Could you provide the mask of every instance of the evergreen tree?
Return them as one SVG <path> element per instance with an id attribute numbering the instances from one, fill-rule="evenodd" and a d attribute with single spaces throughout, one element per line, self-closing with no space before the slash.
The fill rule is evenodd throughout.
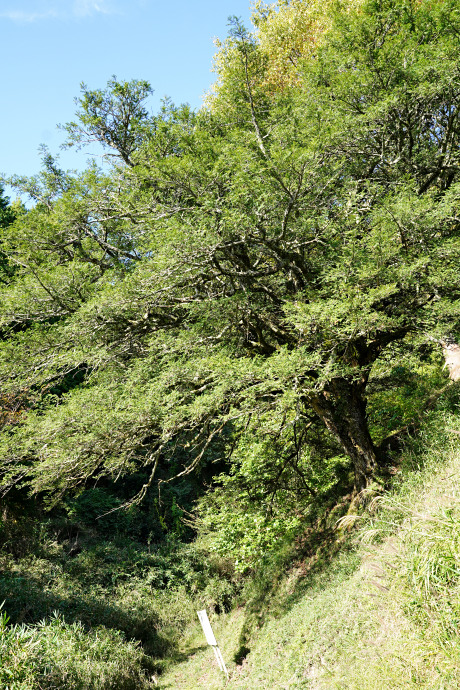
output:
<path id="1" fill-rule="evenodd" d="M 175 463 L 180 448 L 184 474 L 212 458 L 218 438 L 218 453 L 250 458 L 266 469 L 267 493 L 289 465 L 307 497 L 316 491 L 309 483 L 308 460 L 318 447 L 331 455 L 345 453 L 353 470 L 355 490 L 363 490 L 386 463 L 385 442 L 377 444 L 370 433 L 367 414 L 367 385 L 379 362 L 392 357 L 407 340 L 459 330 L 459 93 L 458 89 L 460 18 L 455 1 L 371 0 L 359 10 L 333 15 L 326 41 L 300 65 L 300 85 L 279 93 L 263 90 L 266 61 L 256 39 L 237 22 L 233 22 L 230 80 L 225 89 L 228 105 L 197 113 L 167 103 L 155 118 L 136 108 L 131 130 L 118 120 L 123 99 L 138 105 L 149 91 L 145 83 L 109 84 L 106 92 L 85 92 L 79 122 L 68 127 L 75 141 L 87 131 L 117 154 L 108 173 L 93 167 L 79 177 L 62 176 L 49 159 L 42 177 L 34 181 L 37 206 L 6 229 L 4 251 L 16 269 L 2 293 L 3 320 L 35 325 L 13 335 L 1 345 L 0 381 L 13 390 L 31 386 L 42 395 L 52 383 L 83 367 L 86 380 L 58 401 L 48 399 L 2 444 L 6 482 L 27 474 L 35 490 L 63 490 L 104 474 L 117 477 L 144 465 L 152 467 L 149 486 L 158 467 Z M 88 103 L 102 104 L 109 117 L 85 109 Z"/>

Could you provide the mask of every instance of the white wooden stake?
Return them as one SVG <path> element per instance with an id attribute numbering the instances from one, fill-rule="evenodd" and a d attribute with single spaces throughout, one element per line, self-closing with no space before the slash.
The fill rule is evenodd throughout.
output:
<path id="1" fill-rule="evenodd" d="M 197 612 L 198 616 L 204 632 L 206 639 L 207 643 L 212 647 L 218 663 L 220 669 L 226 676 L 228 681 L 229 675 L 227 669 L 220 650 L 210 624 L 207 614 L 206 610 L 202 610 Z"/>

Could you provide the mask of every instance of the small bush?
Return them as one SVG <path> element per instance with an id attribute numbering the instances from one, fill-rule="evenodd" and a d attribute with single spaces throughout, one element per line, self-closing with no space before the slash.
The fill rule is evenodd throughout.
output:
<path id="1" fill-rule="evenodd" d="M 99 628 L 87 631 L 79 621 L 68 625 L 57 613 L 50 621 L 43 621 L 35 626 L 7 626 L 8 619 L 5 613 L 0 620 L 0 682 L 3 690 L 31 690 L 37 688 L 41 690 L 132 690 L 147 690 L 154 687 L 153 670 L 148 659 L 137 644 L 127 641 L 121 632 Z"/>

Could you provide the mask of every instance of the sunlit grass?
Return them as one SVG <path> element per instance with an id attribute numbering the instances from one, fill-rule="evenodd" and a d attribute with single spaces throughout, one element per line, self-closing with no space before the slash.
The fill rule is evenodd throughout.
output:
<path id="1" fill-rule="evenodd" d="M 352 548 L 338 553 L 312 574 L 311 561 L 298 564 L 287 573 L 266 606 L 260 608 L 260 626 L 248 601 L 246 607 L 213 620 L 231 673 L 231 687 L 247 690 L 282 688 L 340 688 L 344 690 L 373 690 L 423 688 L 434 690 L 449 690 L 460 686 L 460 648 L 458 636 L 460 621 L 460 437 L 453 433 L 460 425 L 456 402 L 447 398 L 444 408 L 427 415 L 418 438 L 407 440 L 402 466 L 391 492 L 378 495 L 371 504 L 370 513 L 353 520 L 355 527 L 350 536 Z M 160 687 L 180 690 L 215 689 L 223 687 L 224 683 L 197 626 L 194 636 L 185 641 L 193 650 L 184 662 L 174 665 L 160 677 Z M 241 639 L 241 631 L 246 629 L 247 656 L 235 663 Z M 250 615 L 253 624 L 248 634 L 246 622 Z"/>
<path id="2" fill-rule="evenodd" d="M 122 690 L 147 690 L 155 686 L 154 676 L 147 659 L 138 644 L 129 643 L 120 632 L 99 627 L 93 630 L 86 630 L 80 622 L 66 624 L 58 614 L 33 626 L 21 625 L 7 626 L 8 619 L 5 613 L 0 620 L 0 686 L 6 690 L 58 689 L 63 690 L 107 690 L 115 688 Z"/>

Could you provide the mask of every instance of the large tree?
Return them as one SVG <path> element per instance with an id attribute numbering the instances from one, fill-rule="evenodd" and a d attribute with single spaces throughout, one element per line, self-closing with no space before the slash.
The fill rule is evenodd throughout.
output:
<path id="1" fill-rule="evenodd" d="M 368 381 L 381 357 L 412 334 L 457 332 L 459 324 L 459 207 L 460 196 L 459 51 L 460 19 L 456 2 L 378 0 L 332 17 L 327 41 L 299 67 L 299 85 L 286 91 L 263 90 L 266 61 L 256 38 L 235 21 L 231 33 L 231 60 L 239 59 L 239 69 L 231 69 L 225 105 L 196 113 L 166 104 L 158 116 L 149 117 L 142 104 L 149 91 L 144 82 L 120 85 L 112 80 L 106 92 L 84 92 L 79 121 L 68 127 L 73 141 L 81 141 L 89 133 L 118 154 L 109 173 L 92 168 L 76 179 L 63 175 L 49 158 L 45 177 L 35 182 L 36 207 L 7 231 L 3 241 L 16 270 L 2 296 L 3 321 L 26 326 L 3 343 L 0 376 L 5 387 L 31 387 L 41 395 L 55 380 L 84 369 L 85 382 L 57 401 L 48 400 L 3 444 L 4 462 L 11 481 L 25 473 L 32 476 L 35 489 L 65 488 L 104 473 L 117 477 L 141 464 L 157 465 L 172 459 L 179 446 L 188 449 L 184 472 L 196 467 L 219 437 L 228 450 L 260 448 L 260 429 L 276 435 L 276 476 L 289 462 L 308 495 L 314 493 L 297 461 L 314 443 L 336 443 L 351 461 L 357 492 L 366 487 L 388 458 L 370 434 L 366 410 Z M 125 100 L 136 117 L 118 122 Z"/>

